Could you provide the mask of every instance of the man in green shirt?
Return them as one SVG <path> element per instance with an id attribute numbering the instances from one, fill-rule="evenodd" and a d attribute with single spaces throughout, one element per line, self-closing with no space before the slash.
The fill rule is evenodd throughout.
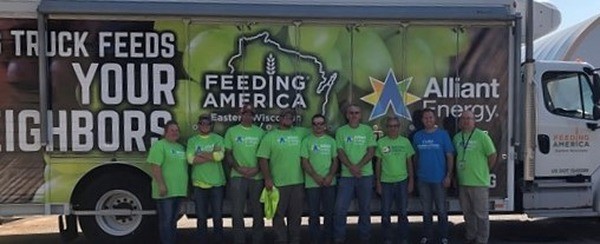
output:
<path id="1" fill-rule="evenodd" d="M 279 200 L 273 221 L 273 225 L 276 235 L 275 243 L 300 243 L 300 233 L 304 185 L 304 177 L 301 165 L 300 156 L 301 142 L 305 135 L 304 131 L 294 128 L 295 112 L 289 109 L 281 111 L 279 118 L 279 128 L 269 132 L 265 135 L 260 144 L 257 154 L 265 183 L 265 188 L 271 191 L 275 185 L 279 192 Z M 287 228 L 284 220 L 287 216 Z"/>
<path id="2" fill-rule="evenodd" d="M 208 242 L 207 231 L 207 221 L 209 205 L 211 210 L 213 223 L 214 237 L 214 242 L 221 242 L 223 238 L 222 207 L 224 192 L 224 186 L 226 181 L 223 168 L 221 162 L 224 156 L 223 147 L 223 137 L 211 132 L 213 123 L 208 115 L 203 115 L 199 117 L 197 125 L 199 133 L 188 140 L 187 147 L 187 162 L 192 165 L 192 184 L 194 189 L 193 194 L 197 219 L 197 240 L 201 243 Z"/>
<path id="3" fill-rule="evenodd" d="M 409 228 L 407 215 L 408 195 L 414 188 L 412 158 L 415 152 L 410 141 L 406 138 L 400 135 L 400 121 L 398 117 L 390 116 L 386 120 L 387 135 L 377 141 L 376 157 L 377 156 L 375 169 L 376 173 L 376 188 L 381 197 L 382 208 L 381 213 L 384 238 L 384 243 L 392 243 L 393 235 L 391 224 L 391 207 L 394 202 L 397 209 L 398 221 L 398 226 L 401 243 L 408 243 L 408 232 Z"/>
<path id="4" fill-rule="evenodd" d="M 176 244 L 177 220 L 177 216 L 179 213 L 179 205 L 182 199 L 187 196 L 188 176 L 188 167 L 186 163 L 185 152 L 185 148 L 177 142 L 179 138 L 179 128 L 176 122 L 170 121 L 164 125 L 164 138 L 152 144 L 146 161 L 151 164 L 152 184 L 152 197 L 157 201 L 157 212 L 159 224 L 159 234 L 161 243 L 166 244 Z"/>
<path id="5" fill-rule="evenodd" d="M 225 135 L 224 144 L 226 150 L 225 157 L 226 161 L 231 168 L 230 179 L 228 183 L 230 196 L 232 201 L 232 211 L 233 235 L 234 243 L 245 243 L 244 224 L 244 209 L 247 203 L 253 217 L 252 232 L 253 244 L 263 243 L 264 227 L 264 213 L 259 199 L 264 186 L 262 174 L 260 172 L 256 152 L 260 142 L 264 135 L 264 130 L 253 124 L 254 109 L 249 105 L 244 105 L 240 111 L 241 123 L 228 129 Z"/>
<path id="6" fill-rule="evenodd" d="M 475 127 L 475 117 L 471 111 L 464 111 L 460 117 L 460 124 L 461 131 L 454 136 L 453 140 L 457 153 L 457 174 L 459 186 L 459 200 L 463 212 L 466 228 L 466 232 L 465 237 L 468 243 L 475 243 L 479 244 L 488 242 L 489 234 L 489 212 L 488 208 L 489 200 L 490 171 L 495 165 L 497 156 L 495 147 L 491 139 L 487 133 Z"/>
<path id="7" fill-rule="evenodd" d="M 305 184 L 307 199 L 309 206 L 309 231 L 311 240 L 310 243 L 327 243 L 331 241 L 333 237 L 333 213 L 335 201 L 335 175 L 338 167 L 337 160 L 337 149 L 335 139 L 325 133 L 327 128 L 325 117 L 320 114 L 312 116 L 312 133 L 305 138 L 302 143 L 301 159 L 303 168 L 305 173 Z M 321 206 L 323 207 L 324 223 L 324 233 L 321 233 L 319 220 Z"/>
<path id="8" fill-rule="evenodd" d="M 336 142 L 338 150 L 338 157 L 342 165 L 341 176 L 338 182 L 338 190 L 335 207 L 334 222 L 334 233 L 335 241 L 343 243 L 345 241 L 347 212 L 351 201 L 354 197 L 355 192 L 358 199 L 359 213 L 359 220 L 358 225 L 361 241 L 366 242 L 370 239 L 371 232 L 370 215 L 370 203 L 372 194 L 373 182 L 373 168 L 371 162 L 374 152 L 376 144 L 373 131 L 369 126 L 360 123 L 361 117 L 361 109 L 355 105 L 350 105 L 346 110 L 346 117 L 349 123 L 341 127 L 336 131 Z"/>

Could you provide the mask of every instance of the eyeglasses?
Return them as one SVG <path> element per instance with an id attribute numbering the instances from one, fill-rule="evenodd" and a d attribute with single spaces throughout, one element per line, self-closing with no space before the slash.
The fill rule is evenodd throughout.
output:
<path id="1" fill-rule="evenodd" d="M 325 125 L 325 122 L 313 122 L 312 125 L 315 126 L 321 126 Z"/>

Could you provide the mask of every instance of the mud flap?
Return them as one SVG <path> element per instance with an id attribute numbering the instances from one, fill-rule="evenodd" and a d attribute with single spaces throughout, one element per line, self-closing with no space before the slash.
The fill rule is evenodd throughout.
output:
<path id="1" fill-rule="evenodd" d="M 58 218 L 60 235 L 61 237 L 62 243 L 66 243 L 70 242 L 78 237 L 77 220 L 76 216 L 74 215 L 59 215 Z"/>

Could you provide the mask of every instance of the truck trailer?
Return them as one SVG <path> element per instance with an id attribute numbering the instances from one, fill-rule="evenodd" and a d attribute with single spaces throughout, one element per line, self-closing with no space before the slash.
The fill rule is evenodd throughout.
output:
<path id="1" fill-rule="evenodd" d="M 523 15 L 512 0 L 451 0 L 361 1 L 357 0 L 305 1 L 255 0 L 242 2 L 231 0 L 143 1 L 139 0 L 29 0 L 0 1 L 0 215 L 58 214 L 61 232 L 66 240 L 76 235 L 78 222 L 88 240 L 98 243 L 139 241 L 156 236 L 155 204 L 150 196 L 150 178 L 146 155 L 151 143 L 161 138 L 165 121 L 177 120 L 184 140 L 195 133 L 195 122 L 200 114 L 207 114 L 216 122 L 214 131 L 221 133 L 240 120 L 237 112 L 244 103 L 256 107 L 255 123 L 268 131 L 277 124 L 279 111 L 292 108 L 298 112 L 297 126 L 308 126 L 312 115 L 319 113 L 326 115 L 331 133 L 346 122 L 340 108 L 355 103 L 364 111 L 362 120 L 378 131 L 388 114 L 401 117 L 405 136 L 419 128 L 417 111 L 426 108 L 434 110 L 446 131 L 456 133 L 456 118 L 465 110 L 473 111 L 479 127 L 488 132 L 497 148 L 499 160 L 490 177 L 490 208 L 493 213 L 519 212 L 534 216 L 598 216 L 600 212 L 600 138 L 598 134 L 600 92 L 598 76 L 592 66 L 583 62 L 540 61 L 529 58 L 522 65 L 521 52 Z M 457 197 L 451 195 L 448 201 L 450 211 L 460 211 Z M 420 206 L 413 195 L 408 208 L 412 212 L 419 212 Z M 194 214 L 191 200 L 182 207 L 182 214 Z M 378 198 L 373 197 L 372 212 L 379 212 Z"/>

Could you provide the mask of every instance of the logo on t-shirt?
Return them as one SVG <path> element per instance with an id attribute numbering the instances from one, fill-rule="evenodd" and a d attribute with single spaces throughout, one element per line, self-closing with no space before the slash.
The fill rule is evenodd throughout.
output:
<path id="1" fill-rule="evenodd" d="M 279 144 L 296 145 L 297 145 L 301 142 L 300 141 L 298 136 L 280 136 L 278 140 Z"/>
<path id="2" fill-rule="evenodd" d="M 185 156 L 185 152 L 181 150 L 171 149 L 170 152 L 173 157 L 179 157 L 181 158 Z"/>
<path id="3" fill-rule="evenodd" d="M 247 137 L 241 136 L 237 136 L 235 140 L 237 144 L 240 144 L 253 146 L 258 144 L 259 140 L 259 138 L 258 137 L 246 136 Z"/>
<path id="4" fill-rule="evenodd" d="M 382 153 L 386 154 L 390 152 L 391 150 L 390 146 L 386 146 L 382 148 Z"/>
<path id="5" fill-rule="evenodd" d="M 420 143 L 416 146 L 420 149 L 437 149 L 441 147 L 441 145 L 437 142 L 435 140 L 429 139 L 424 139 L 426 140 L 421 140 L 421 143 Z"/>
<path id="6" fill-rule="evenodd" d="M 323 154 L 329 154 L 331 151 L 331 145 L 329 144 L 318 144 L 316 143 L 312 145 L 312 150 L 314 153 Z"/>
<path id="7" fill-rule="evenodd" d="M 197 145 L 196 148 L 195 153 L 198 154 L 202 153 L 203 152 L 210 152 L 214 150 L 214 144 L 209 144 L 211 145 Z"/>
<path id="8" fill-rule="evenodd" d="M 346 141 L 348 143 L 358 144 L 362 144 L 366 143 L 367 137 L 362 135 L 355 135 L 353 136 L 347 136 Z"/>

